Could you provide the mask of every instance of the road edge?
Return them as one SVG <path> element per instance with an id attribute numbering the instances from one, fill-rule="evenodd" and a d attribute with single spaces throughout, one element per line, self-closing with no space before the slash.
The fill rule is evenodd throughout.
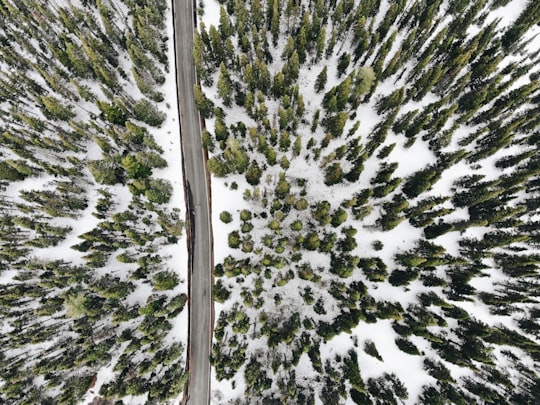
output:
<path id="1" fill-rule="evenodd" d="M 182 167 L 182 179 L 184 191 L 186 212 L 185 215 L 185 228 L 187 241 L 186 245 L 188 252 L 188 311 L 190 311 L 191 301 L 191 274 L 193 269 L 192 226 L 192 212 L 189 183 L 188 184 L 186 173 L 184 145 L 182 141 L 182 132 L 180 106 L 179 100 L 177 100 L 176 110 L 179 121 L 179 134 L 181 147 Z M 208 194 L 208 202 L 210 233 L 210 278 L 212 290 L 214 283 L 214 277 L 213 273 L 214 263 L 214 242 L 212 218 L 212 200 L 211 175 L 207 169 L 208 153 L 204 148 L 203 153 L 205 163 L 206 186 Z M 180 401 L 180 405 L 185 405 L 187 402 L 191 377 L 190 373 L 191 331 L 191 317 L 188 313 L 187 353 L 185 370 L 188 374 L 188 379 L 184 387 L 183 393 L 183 397 Z M 175 0 L 171 0 L 171 13 L 173 20 L 173 41 L 175 78 L 178 98 L 178 60 L 176 52 L 177 32 L 175 23 L 176 19 L 176 4 Z M 209 326 L 210 344 L 212 343 L 215 318 L 215 307 L 213 297 L 211 300 L 211 321 Z M 197 7 L 196 0 L 192 0 L 193 8 L 193 28 L 197 29 Z M 206 129 L 206 124 L 204 119 L 199 113 L 200 126 L 201 130 Z M 196 75 L 196 82 L 199 83 L 199 79 Z M 211 377 L 209 383 L 209 390 L 210 392 Z M 210 370 L 211 376 L 211 364 L 209 364 Z"/>

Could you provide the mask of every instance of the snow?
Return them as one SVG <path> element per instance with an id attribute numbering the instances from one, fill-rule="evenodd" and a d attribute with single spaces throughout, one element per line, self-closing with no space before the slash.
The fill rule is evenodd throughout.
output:
<path id="1" fill-rule="evenodd" d="M 212 177 L 212 201 L 213 205 L 212 214 L 212 223 L 214 238 L 214 262 L 219 264 L 222 260 L 231 253 L 228 247 L 228 236 L 230 232 L 239 228 L 241 223 L 239 214 L 241 210 L 251 208 L 247 202 L 238 198 L 238 191 L 231 190 L 230 185 L 235 180 L 231 176 L 226 182 L 213 176 Z M 227 225 L 220 220 L 220 213 L 226 211 L 232 215 L 233 221 Z M 244 182 L 240 179 L 237 179 L 241 184 Z M 245 189 L 249 189 L 247 186 Z"/>
<path id="2" fill-rule="evenodd" d="M 425 142 L 421 142 L 418 140 L 410 147 L 405 147 L 406 139 L 401 138 L 395 139 L 391 139 L 391 141 L 396 142 L 396 146 L 392 151 L 387 159 L 389 161 L 400 162 L 392 177 L 405 177 L 410 174 L 425 168 L 432 164 L 436 163 L 436 159 L 433 153 Z M 392 142 L 386 142 L 389 144 Z"/>
<path id="3" fill-rule="evenodd" d="M 377 96 L 387 95 L 405 84 L 412 64 L 398 80 L 393 76 L 378 84 L 374 98 L 356 108 L 356 118 L 347 122 L 343 136 L 330 141 L 328 146 L 320 149 L 320 158 L 314 159 L 314 153 L 324 135 L 320 125 L 314 133 L 301 125 L 297 133 L 302 139 L 302 151 L 299 157 L 293 157 L 291 152 L 278 152 L 278 162 L 283 155 L 290 160 L 290 168 L 286 170 L 277 165 L 267 169 L 258 189 L 270 200 L 280 173 L 285 172 L 294 192 L 301 190 L 294 179 L 309 179 L 305 187 L 306 197 L 310 202 L 329 201 L 333 210 L 361 189 L 372 187 L 371 182 L 382 163 L 400 163 L 392 176 L 403 179 L 437 162 L 436 156 L 419 134 L 412 146 L 406 138 L 391 131 L 381 146 L 396 145 L 387 158 L 379 159 L 376 153 L 369 157 L 359 181 L 353 184 L 345 183 L 329 187 L 324 184 L 323 164 L 325 157 L 350 140 L 345 135 L 358 119 L 361 123 L 357 133 L 365 146 L 381 118 L 375 111 Z M 436 381 L 423 370 L 423 357 L 438 357 L 426 339 L 416 336 L 409 337 L 424 355 L 415 356 L 404 353 L 395 344 L 396 335 L 391 320 L 378 320 L 374 323 L 361 322 L 349 334 L 343 333 L 321 344 L 321 361 L 333 361 L 336 355 L 345 355 L 352 347 L 357 353 L 363 379 L 376 378 L 385 373 L 395 373 L 408 389 L 409 397 L 404 403 L 415 404 L 423 386 Z M 328 291 L 330 282 L 342 280 L 329 275 L 330 255 L 303 251 L 302 261 L 327 274 L 322 282 L 310 284 L 296 278 L 280 287 L 265 279 L 263 296 L 271 316 L 286 317 L 297 310 L 302 316 L 327 321 L 334 320 L 341 308 Z M 351 225 L 359 231 L 356 237 L 358 245 L 350 254 L 362 257 L 378 257 L 387 265 L 389 273 L 396 268 L 395 255 L 415 248 L 419 239 L 423 238 L 423 230 L 412 226 L 406 219 L 390 231 L 382 231 L 375 225 L 383 210 L 382 204 L 400 192 L 400 188 L 381 199 L 371 199 L 373 212 L 361 221 L 349 217 L 345 224 L 332 230 L 339 235 L 344 226 Z M 244 176 L 235 174 L 223 179 L 212 176 L 212 215 L 214 238 L 214 263 L 222 263 L 227 256 L 255 257 L 255 253 L 243 254 L 228 247 L 228 235 L 242 225 L 238 214 L 244 209 L 260 213 L 262 202 L 241 198 L 247 192 L 255 189 L 247 184 Z M 165 99 L 159 108 L 166 111 L 168 117 L 161 127 L 150 131 L 161 148 L 169 167 L 154 170 L 154 177 L 170 180 L 174 192 L 166 209 L 178 208 L 182 217 L 185 213 L 175 77 L 175 71 L 171 65 L 162 89 Z M 100 221 L 92 215 L 100 195 L 97 190 L 102 188 L 112 192 L 115 204 L 111 213 L 125 212 L 131 201 L 131 194 L 125 186 L 101 186 L 87 183 L 88 208 L 80 212 L 77 218 L 52 218 L 49 223 L 58 226 L 71 226 L 72 230 L 66 239 L 54 247 L 32 251 L 31 257 L 47 260 L 62 259 L 74 264 L 84 264 L 84 254 L 69 248 L 81 241 L 79 236 L 95 228 Z M 489 157 L 473 164 L 463 160 L 443 172 L 440 180 L 427 192 L 409 202 L 411 206 L 427 196 L 452 196 L 455 181 L 466 174 L 483 174 L 487 182 L 512 171 L 499 169 L 494 165 L 501 157 L 521 153 L 523 145 L 511 144 Z M 298 82 L 306 105 L 305 117 L 308 121 L 321 106 L 324 92 L 316 93 L 313 86 L 322 67 L 328 66 L 328 81 L 325 90 L 337 85 L 357 66 L 350 66 L 341 78 L 337 77 L 337 58 L 351 44 L 345 40 L 330 59 L 302 66 Z M 356 269 L 353 280 L 365 282 L 374 300 L 398 303 L 405 309 L 417 301 L 417 294 L 428 291 L 419 279 L 400 287 L 368 280 Z M 168 296 L 187 293 L 187 241 L 184 233 L 177 243 L 159 247 L 156 253 L 166 260 L 166 268 L 176 272 L 182 282 Z M 212 369 L 212 404 L 219 405 L 233 402 L 235 398 L 242 398 L 246 387 L 243 378 L 244 365 L 231 381 L 218 381 Z M 470 301 L 449 301 L 488 325 L 515 328 L 516 316 L 494 315 L 481 300 L 474 298 Z M 253 287 L 257 275 L 222 279 L 233 295 L 223 304 L 215 303 L 216 325 L 220 314 L 231 309 L 236 302 L 242 302 L 241 289 Z M 438 237 L 431 242 L 444 246 L 449 255 L 460 257 L 459 240 L 465 238 L 481 239 L 491 228 L 475 227 L 460 233 L 453 231 Z M 469 283 L 479 291 L 493 292 L 509 278 L 489 259 L 483 259 L 488 268 Z M 266 338 L 255 336 L 260 330 L 255 325 L 246 335 L 249 355 L 278 355 L 288 352 L 285 343 L 269 350 Z M 517 0 L 488 14 L 484 27 L 497 19 L 499 27 L 507 26 L 517 19 L 526 1 Z M 98 371 L 96 384 L 80 402 L 84 404 L 90 403 L 102 385 L 117 377 L 113 367 L 125 347 L 125 342 L 109 364 Z M 51 177 L 41 176 L 10 184 L 5 193 L 19 199 L 19 191 L 51 189 Z M 321 390 L 309 357 L 304 352 L 296 368 L 297 380 L 307 382 L 315 393 Z M 173 326 L 164 343 L 182 342 L 186 347 L 188 315 L 187 308 L 173 320 Z M 200 1 L 198 12 L 207 27 L 219 25 L 220 4 L 215 0 Z M 271 234 L 277 238 L 282 234 L 270 231 L 267 226 L 271 218 L 256 216 L 251 221 L 255 227 L 250 233 L 257 251 L 264 235 Z M 144 305 L 154 292 L 150 283 L 137 283 L 136 289 L 125 299 L 128 305 Z M 299 298 L 307 285 L 314 288 L 315 299 L 323 298 L 328 314 L 321 316 Z M 458 143 L 481 127 L 460 124 L 445 152 L 455 152 L 462 148 Z M 246 116 L 243 108 L 236 106 L 227 110 L 226 125 L 242 122 L 250 129 L 258 124 Z M 418 102 L 410 100 L 405 103 L 398 116 L 417 109 L 421 112 L 429 104 L 439 100 L 437 95 L 430 92 Z M 105 268 L 97 270 L 97 274 L 125 274 L 136 265 L 119 263 L 113 254 Z M 310 209 L 285 216 L 280 225 L 284 231 L 297 218 L 307 223 Z M 78 118 L 84 123 L 97 110 L 92 103 L 80 101 Z M 458 208 L 441 218 L 447 223 L 468 219 L 467 208 Z M 540 27 L 536 26 L 526 34 L 531 41 L 526 48 L 532 50 L 540 48 Z M 74 155 L 79 158 L 100 159 L 101 151 L 95 143 L 88 142 L 88 151 Z M 391 2 L 382 0 L 377 15 L 367 21 L 375 28 L 380 24 Z M 121 79 L 121 84 L 134 99 L 143 98 L 142 94 L 132 81 Z M 445 362 L 455 379 L 473 374 L 471 370 Z M 383 358 L 381 362 L 363 351 L 364 343 L 372 340 Z M 169 38 L 168 59 L 173 62 L 172 35 L 172 20 L 169 14 L 166 28 Z M 0 273 L 0 284 L 15 282 L 16 269 Z M 529 58 L 522 55 L 505 58 L 498 70 L 512 62 L 529 63 Z M 386 59 L 387 64 L 406 36 L 399 32 Z M 135 405 L 147 403 L 147 395 L 123 398 L 124 403 Z M 297 270 L 297 265 L 290 261 L 285 268 L 271 268 L 274 275 Z M 279 109 L 278 101 L 267 99 L 265 103 L 273 118 Z M 281 69 L 283 60 L 275 58 L 268 67 L 272 75 Z M 120 67 L 129 74 L 132 64 L 125 55 L 119 58 Z M 445 333 L 458 324 L 450 318 L 448 328 L 430 327 L 429 331 Z M 216 84 L 204 89 L 209 99 L 218 100 Z M 512 84 L 505 93 L 526 84 L 530 78 L 524 76 Z M 223 210 L 232 213 L 233 221 L 227 225 L 219 219 Z M 470 26 L 466 32 L 469 39 L 481 32 L 482 27 Z M 93 83 L 87 82 L 100 100 L 105 98 L 101 89 Z M 432 39 L 448 22 L 445 17 L 432 32 Z M 281 37 L 275 55 L 280 55 L 287 39 Z M 252 319 L 260 314 L 259 310 L 246 308 L 246 312 Z M 306 145 L 311 136 L 317 141 L 313 149 L 307 150 Z M 214 129 L 214 119 L 208 119 L 205 124 L 211 133 Z M 282 303 L 273 305 L 274 294 L 282 294 Z M 366 65 L 372 64 L 378 53 L 376 49 L 367 60 Z M 476 141 L 462 147 L 471 152 L 475 151 Z M 383 241 L 382 250 L 374 250 L 373 241 Z M 428 290 L 444 296 L 442 287 L 433 287 Z M 504 363 L 504 356 L 497 347 L 494 354 Z M 35 73 L 31 78 L 44 85 L 42 77 Z M 443 129 L 449 129 L 456 121 L 450 118 Z M 453 208 L 449 201 L 435 208 Z M 429 307 L 430 311 L 441 314 L 440 308 Z M 126 8 L 115 3 L 127 18 Z M 490 104 L 483 107 L 480 112 L 492 108 Z M 395 25 L 388 30 L 387 39 L 392 33 Z M 7 324 L 0 324 L 3 333 Z M 437 275 L 445 270 L 438 267 Z M 522 194 L 515 201 L 523 201 Z M 534 66 L 530 73 L 538 71 Z"/>
<path id="4" fill-rule="evenodd" d="M 171 65 L 165 75 L 166 80 L 159 90 L 163 92 L 164 100 L 160 105 L 160 109 L 166 108 L 166 119 L 158 129 L 152 127 L 149 131 L 163 151 L 161 155 L 168 163 L 167 167 L 153 170 L 153 177 L 169 180 L 174 189 L 169 202 L 163 207 L 170 210 L 179 209 L 181 217 L 185 211 L 185 204 L 182 174 L 183 170 L 181 154 L 180 133 L 178 118 L 176 83 L 176 72 L 174 68 L 173 30 L 172 11 L 166 20 L 166 29 L 168 36 L 168 59 Z M 178 274 L 181 282 L 176 288 L 167 294 L 172 297 L 187 292 L 187 276 L 188 262 L 187 239 L 184 230 L 177 243 L 160 246 L 157 253 L 166 260 L 166 268 Z M 171 320 L 172 328 L 165 338 L 165 343 L 169 344 L 179 341 L 184 345 L 184 361 L 187 354 L 188 312 L 187 305 L 180 314 Z M 118 356 L 111 361 L 108 366 L 99 370 L 95 387 L 81 400 L 81 404 L 87 404 L 91 402 L 101 385 L 112 380 L 118 374 L 112 371 L 118 357 L 123 351 L 124 346 L 117 352 Z M 143 305 L 153 292 L 152 285 L 138 283 L 135 291 L 126 298 L 126 303 L 130 305 L 138 304 Z M 121 212 L 125 210 L 131 201 L 131 194 L 127 188 L 114 186 L 115 201 L 114 212 Z M 94 228 L 98 221 L 92 215 L 83 215 L 84 221 L 79 222 L 79 227 L 73 231 L 73 235 L 78 235 Z M 147 403 L 147 395 L 140 396 L 128 396 L 123 399 L 125 404 L 134 405 L 141 405 Z M 142 96 L 135 85 L 131 85 L 129 94 Z M 133 267 L 133 265 L 121 264 L 111 257 L 114 267 Z M 124 68 L 127 72 L 131 71 L 128 59 L 123 59 Z M 92 193 L 94 200 L 98 199 L 96 193 Z M 89 210 L 93 210 L 94 204 L 89 204 Z M 169 10 L 172 6 L 172 0 L 169 1 Z M 70 246 L 66 240 L 65 245 Z"/>
<path id="5" fill-rule="evenodd" d="M 527 4 L 527 0 L 520 0 L 518 1 L 510 1 L 507 5 L 503 6 L 491 11 L 488 15 L 485 22 L 485 26 L 489 25 L 494 21 L 500 19 L 498 26 L 500 27 L 504 27 L 508 26 L 514 22 L 520 15 L 523 9 L 525 4 Z M 468 30 L 467 34 L 472 37 L 481 31 L 481 28 L 475 25 L 471 25 Z"/>
<path id="6" fill-rule="evenodd" d="M 391 326 L 391 321 L 387 320 L 380 320 L 376 323 L 372 324 L 362 324 L 354 329 L 352 335 L 359 337 L 359 348 L 358 353 L 360 368 L 362 376 L 365 381 L 369 378 L 376 378 L 380 376 L 384 373 L 395 373 L 407 388 L 409 395 L 409 399 L 404 402 L 407 404 L 414 404 L 421 391 L 421 387 L 426 384 L 429 380 L 433 381 L 432 377 L 426 377 L 426 373 L 423 369 L 422 364 L 422 357 L 410 355 L 403 352 L 397 347 L 394 340 L 396 335 Z M 364 352 L 362 349 L 366 340 L 370 340 L 374 342 L 377 349 L 383 360 L 382 362 Z"/>
<path id="7" fill-rule="evenodd" d="M 328 146 L 320 149 L 320 159 L 314 159 L 314 153 L 324 135 L 321 125 L 313 134 L 301 124 L 297 133 L 302 137 L 302 151 L 299 157 L 294 157 L 288 152 L 278 152 L 278 161 L 284 154 L 290 161 L 289 169 L 283 170 L 276 165 L 265 172 L 271 184 L 260 183 L 261 192 L 272 191 L 272 185 L 284 170 L 294 193 L 298 190 L 293 179 L 309 179 L 305 186 L 306 198 L 311 202 L 327 200 L 334 210 L 343 201 L 363 188 L 372 187 L 370 182 L 378 171 L 381 163 L 399 163 L 392 177 L 405 178 L 437 162 L 437 157 L 420 133 L 412 144 L 403 136 L 389 131 L 387 138 L 379 148 L 395 144 L 391 153 L 384 159 L 377 158 L 377 151 L 364 163 L 365 169 L 357 183 L 326 187 L 321 169 L 325 157 L 350 140 L 344 135 L 329 142 Z M 356 345 L 363 380 L 379 377 L 385 372 L 395 372 L 410 392 L 407 404 L 415 404 L 423 385 L 436 382 L 423 369 L 423 356 L 411 356 L 401 351 L 394 342 L 396 335 L 389 320 L 379 320 L 375 323 L 362 322 L 349 334 L 343 333 L 321 345 L 322 360 L 332 360 L 336 354 L 343 354 Z M 400 187 L 391 194 L 372 203 L 373 212 L 360 222 L 350 217 L 345 224 L 357 228 L 357 248 L 351 253 L 360 257 L 380 257 L 388 267 L 388 273 L 396 268 L 394 254 L 410 251 L 423 236 L 423 229 L 414 227 L 406 220 L 390 231 L 383 232 L 375 226 L 382 210 L 382 204 L 400 192 Z M 215 263 L 219 263 L 229 255 L 236 257 L 256 257 L 229 248 L 227 238 L 230 232 L 240 228 L 239 213 L 242 209 L 259 212 L 260 203 L 247 201 L 241 198 L 245 190 L 253 190 L 241 175 L 230 175 L 226 179 L 212 178 Z M 475 165 L 463 159 L 444 172 L 430 190 L 418 197 L 452 196 L 455 181 L 466 174 L 484 174 L 487 181 L 499 178 L 503 172 L 494 166 L 499 158 L 523 150 L 522 145 L 511 145 Z M 339 84 L 356 66 L 350 66 L 341 78 L 337 78 L 337 56 L 351 44 L 346 42 L 337 46 L 331 58 L 317 63 L 306 63 L 301 69 L 298 81 L 305 103 L 304 117 L 309 121 L 316 110 L 321 108 L 323 92 L 315 93 L 314 85 L 317 76 L 324 66 L 328 67 L 328 80 L 325 91 Z M 394 75 L 378 84 L 376 93 L 368 103 L 361 104 L 355 111 L 356 118 L 347 122 L 344 134 L 359 120 L 361 124 L 357 132 L 363 145 L 367 143 L 375 127 L 384 118 L 377 114 L 374 107 L 378 96 L 386 95 L 407 84 L 407 77 L 413 65 L 408 63 L 404 74 L 396 80 Z M 415 280 L 405 287 L 394 287 L 387 282 L 379 283 L 366 280 L 362 275 L 354 274 L 355 279 L 365 282 L 374 300 L 399 303 L 405 308 L 417 301 L 418 293 L 428 291 L 421 281 Z M 269 313 L 282 311 L 282 315 L 301 308 L 302 315 L 308 317 L 314 314 L 312 307 L 304 304 L 298 296 L 309 283 L 294 279 L 281 288 L 265 283 L 264 299 L 271 304 L 274 293 L 287 293 L 280 305 L 267 304 Z M 214 404 L 230 403 L 241 396 L 244 388 L 242 367 L 231 381 L 217 381 L 214 369 L 211 384 Z M 476 226 L 461 233 L 453 231 L 440 236 L 431 242 L 445 247 L 446 253 L 456 257 L 461 257 L 459 242 L 462 238 L 481 238 L 489 228 Z M 465 309 L 475 318 L 494 326 L 502 324 L 511 327 L 515 322 L 512 317 L 494 316 L 480 300 L 450 302 Z M 215 303 L 216 325 L 220 313 L 230 310 L 235 302 L 242 303 L 241 287 L 251 288 L 256 277 L 251 275 L 235 279 L 221 278 L 224 284 L 231 287 L 231 297 L 223 304 Z M 499 28 L 511 24 L 519 15 L 525 2 L 514 1 L 490 14 L 484 26 L 497 19 Z M 475 277 L 470 284 L 480 291 L 493 291 L 497 282 L 507 279 L 491 262 L 483 277 Z M 459 123 L 450 143 L 442 152 L 456 152 L 463 148 L 474 153 L 475 143 L 460 147 L 459 142 L 480 128 Z M 333 320 L 339 311 L 335 300 L 325 289 L 331 278 L 326 279 L 315 288 L 316 296 L 324 299 L 329 314 L 316 319 Z M 398 118 L 409 111 L 417 110 L 421 113 L 430 104 L 441 100 L 438 95 L 430 92 L 419 101 L 408 100 L 401 108 Z M 319 391 L 320 384 L 314 382 L 315 373 L 308 358 L 303 354 L 296 368 L 297 380 L 313 381 L 313 391 Z M 220 5 L 214 0 L 205 0 L 203 20 L 206 27 L 219 24 Z M 248 128 L 256 125 L 239 106 L 227 110 L 226 124 L 243 121 Z M 328 256 L 303 251 L 302 261 L 327 271 L 330 265 Z M 453 207 L 450 201 L 433 208 L 455 208 L 452 212 L 441 217 L 447 223 L 468 219 L 467 209 Z M 256 245 L 268 231 L 267 225 L 270 218 L 264 221 L 253 218 L 254 229 L 250 233 Z M 424 338 L 413 336 L 409 339 L 428 357 L 439 358 Z M 365 340 L 373 340 L 385 361 L 380 361 L 362 351 Z M 444 5 L 436 18 L 442 17 L 421 49 L 425 49 L 433 37 L 449 23 L 450 18 L 441 14 Z M 248 339 L 248 353 L 269 352 L 263 339 Z M 455 379 L 472 374 L 471 370 L 445 362 Z M 367 25 L 378 26 L 390 3 L 384 0 L 375 18 L 368 20 Z M 399 33 L 385 62 L 385 66 L 406 37 Z M 284 62 L 276 56 L 268 67 L 272 76 L 281 69 Z M 275 117 L 279 108 L 277 101 L 269 99 L 265 101 L 270 117 Z M 220 105 L 215 84 L 203 89 L 208 97 Z M 295 219 L 305 219 L 302 212 L 287 216 L 280 225 L 283 230 Z M 234 215 L 231 223 L 224 225 L 218 217 L 223 210 Z M 468 40 L 479 33 L 482 28 L 473 26 L 466 31 Z M 525 77 L 513 83 L 505 93 L 526 83 Z M 286 40 L 281 37 L 274 55 L 280 55 Z M 384 243 L 382 250 L 376 252 L 371 245 L 376 240 Z M 451 129 L 456 122 L 453 116 L 440 131 Z M 317 141 L 313 149 L 306 150 L 307 141 L 312 137 Z M 445 333 L 458 325 L 453 319 L 448 319 L 449 327 L 444 329 Z M 271 269 L 281 274 L 288 269 L 296 270 L 294 263 L 281 270 Z M 376 49 L 367 60 L 366 65 L 373 63 L 377 54 Z M 444 297 L 441 286 L 428 289 Z M 211 132 L 214 126 L 214 119 L 208 119 L 207 128 Z M 500 65 L 500 70 L 513 60 L 507 57 Z M 257 316 L 257 310 L 245 309 L 249 316 Z M 449 100 L 440 108 L 447 108 L 457 100 Z M 443 275 L 447 268 L 437 268 L 437 275 Z M 233 182 L 237 183 L 238 190 L 230 189 Z M 441 313 L 440 308 L 429 308 L 435 313 Z M 540 42 L 536 37 L 528 47 Z M 414 206 L 418 199 L 412 199 L 409 206 Z M 438 327 L 429 327 L 434 331 L 444 331 Z M 457 77 L 464 75 L 468 69 L 463 69 Z M 481 111 L 489 109 L 492 105 L 486 105 Z M 331 229 L 339 234 L 341 228 Z M 530 38 L 538 31 L 536 26 Z M 519 62 L 525 58 L 513 58 Z M 387 35 L 394 31 L 392 26 Z"/>
<path id="8" fill-rule="evenodd" d="M 203 10 L 202 19 L 205 24 L 207 29 L 212 25 L 217 26 L 219 25 L 220 9 L 220 4 L 215 0 L 203 0 L 198 4 L 202 5 L 202 12 Z M 201 8 L 201 6 L 198 7 Z M 201 20 L 201 18 L 198 19 Z"/>

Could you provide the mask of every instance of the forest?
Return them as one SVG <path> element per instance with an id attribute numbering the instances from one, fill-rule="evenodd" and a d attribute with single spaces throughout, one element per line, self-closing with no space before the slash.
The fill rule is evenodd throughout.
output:
<path id="1" fill-rule="evenodd" d="M 214 374 L 212 385 L 214 403 L 255 404 L 535 404 L 540 394 L 538 300 L 540 161 L 539 2 L 499 0 L 462 1 L 352 0 L 219 0 L 201 3 L 194 47 L 194 59 L 200 84 L 195 89 L 196 103 L 206 122 L 203 138 L 214 185 L 228 193 L 222 202 L 214 201 L 216 244 L 228 246 L 216 259 L 214 297 L 217 313 L 211 358 Z"/>
<path id="2" fill-rule="evenodd" d="M 0 0 L 0 342 L 0 402 L 4 404 L 80 404 L 89 390 L 110 401 L 139 397 L 145 402 L 162 404 L 181 395 L 187 378 L 185 365 L 186 323 L 183 319 L 187 297 L 183 275 L 188 263 L 174 263 L 170 251 L 182 248 L 184 225 L 179 205 L 169 204 L 174 191 L 171 179 L 160 176 L 170 164 L 163 156 L 172 136 L 160 129 L 168 114 L 175 115 L 162 88 L 171 69 L 167 27 L 172 15 L 167 1 L 115 0 L 52 1 L 44 0 Z"/>
<path id="3" fill-rule="evenodd" d="M 198 0 L 193 56 L 199 84 L 194 87 L 195 101 L 206 126 L 201 134 L 212 176 L 215 255 L 213 298 L 215 311 L 212 354 L 212 401 L 216 404 L 535 404 L 540 396 L 539 266 L 540 262 L 540 2 L 528 0 Z M 7 404 L 88 404 L 95 396 L 116 404 L 168 404 L 181 399 L 189 375 L 186 365 L 188 299 L 186 233 L 175 96 L 171 2 L 166 0 L 0 0 L 0 343 L 0 402 Z"/>

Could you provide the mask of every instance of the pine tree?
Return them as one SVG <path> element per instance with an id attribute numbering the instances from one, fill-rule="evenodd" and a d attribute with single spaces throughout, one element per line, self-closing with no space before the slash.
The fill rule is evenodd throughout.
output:
<path id="1" fill-rule="evenodd" d="M 299 71 L 300 65 L 298 53 L 294 50 L 286 65 L 286 76 L 285 74 L 286 79 L 289 84 L 295 83 L 299 76 Z"/>
<path id="2" fill-rule="evenodd" d="M 295 50 L 295 45 L 294 38 L 292 37 L 287 37 L 287 42 L 282 52 L 281 57 L 284 61 L 290 58 Z"/>
<path id="3" fill-rule="evenodd" d="M 195 103 L 202 116 L 205 118 L 209 118 L 213 116 L 214 103 L 209 99 L 206 96 L 199 85 L 194 85 L 194 97 Z"/>
<path id="4" fill-rule="evenodd" d="M 220 71 L 218 80 L 217 85 L 217 93 L 223 100 L 224 105 L 227 107 L 231 107 L 232 103 L 232 99 L 233 87 L 227 70 L 223 61 L 220 65 Z"/>
<path id="5" fill-rule="evenodd" d="M 336 162 L 326 168 L 325 173 L 325 177 L 324 181 L 327 186 L 329 186 L 340 183 L 342 181 L 343 175 L 343 171 L 339 162 Z"/>
<path id="6" fill-rule="evenodd" d="M 217 141 L 221 143 L 221 142 L 225 142 L 228 138 L 229 136 L 227 126 L 224 120 L 221 116 L 218 116 L 215 121 L 214 126 L 214 133 Z"/>
<path id="7" fill-rule="evenodd" d="M 75 117 L 71 107 L 62 105 L 56 98 L 51 96 L 50 97 L 43 96 L 42 95 L 40 99 L 43 105 L 44 109 L 43 111 L 45 116 L 51 119 L 56 119 L 64 121 L 70 120 L 71 118 Z"/>
<path id="8" fill-rule="evenodd" d="M 328 116 L 325 118 L 323 123 L 327 131 L 335 137 L 340 137 L 349 117 L 347 112 L 343 111 L 338 113 L 334 115 Z"/>
<path id="9" fill-rule="evenodd" d="M 104 119 L 114 124 L 119 125 L 124 125 L 126 121 L 127 117 L 126 112 L 120 107 L 116 103 L 112 104 L 107 103 L 102 101 L 97 101 L 97 105 L 102 113 Z"/>
<path id="10" fill-rule="evenodd" d="M 142 99 L 137 101 L 133 107 L 133 113 L 136 119 L 140 120 L 151 126 L 158 127 L 162 124 L 166 117 L 166 115 L 157 109 L 157 108 L 153 103 L 146 99 Z"/>
<path id="11" fill-rule="evenodd" d="M 337 72 L 338 78 L 342 76 L 344 74 L 350 63 L 351 58 L 349 53 L 343 53 L 338 60 L 337 68 Z"/>
<path id="12" fill-rule="evenodd" d="M 223 41 L 217 29 L 212 24 L 209 31 L 210 42 L 212 51 L 211 54 L 214 60 L 218 62 L 224 61 L 224 48 Z"/>
<path id="13" fill-rule="evenodd" d="M 268 68 L 266 64 L 261 60 L 257 58 L 254 64 L 254 71 L 256 72 L 257 80 L 257 88 L 261 90 L 263 94 L 267 94 L 270 88 L 272 79 Z"/>
<path id="14" fill-rule="evenodd" d="M 322 27 L 317 37 L 316 41 L 315 52 L 315 56 L 314 61 L 317 62 L 320 60 L 324 52 L 326 44 L 326 27 Z"/>
<path id="15" fill-rule="evenodd" d="M 245 177 L 247 181 L 250 185 L 258 185 L 263 172 L 256 161 L 252 161 L 245 174 Z"/>
<path id="16" fill-rule="evenodd" d="M 272 92 L 273 96 L 277 99 L 281 98 L 284 94 L 285 90 L 285 80 L 284 76 L 282 72 L 277 72 L 275 76 L 274 77 L 272 88 Z"/>
<path id="17" fill-rule="evenodd" d="M 336 91 L 337 110 L 344 110 L 349 100 L 351 90 L 352 86 L 352 78 L 353 77 L 349 76 L 337 86 Z"/>
<path id="18" fill-rule="evenodd" d="M 250 13 L 252 22 L 259 31 L 261 29 L 263 25 L 264 19 L 263 9 L 260 0 L 252 0 Z"/>
<path id="19" fill-rule="evenodd" d="M 285 198 L 289 193 L 290 189 L 290 185 L 285 178 L 285 173 L 281 172 L 279 176 L 279 180 L 277 184 L 276 185 L 275 191 L 276 197 L 280 198 L 281 199 Z"/>
<path id="20" fill-rule="evenodd" d="M 169 201 L 173 191 L 171 183 L 167 180 L 163 179 L 157 179 L 155 180 L 150 180 L 148 187 L 145 191 L 145 195 L 150 202 L 158 204 L 164 204 Z"/>
<path id="21" fill-rule="evenodd" d="M 315 82 L 315 90 L 317 93 L 321 92 L 325 88 L 327 80 L 327 66 L 324 66 L 324 67 L 317 77 L 316 81 Z"/>
<path id="22" fill-rule="evenodd" d="M 0 181 L 3 180 L 14 181 L 18 180 L 22 180 L 27 177 L 26 175 L 22 173 L 17 170 L 12 165 L 8 164 L 11 162 L 7 161 L 7 162 L 2 160 L 1 162 L 0 160 Z"/>
<path id="23" fill-rule="evenodd" d="M 272 0 L 271 8 L 272 12 L 270 20 L 270 30 L 272 35 L 273 45 L 275 46 L 277 45 L 277 41 L 279 37 L 280 25 L 280 7 L 279 0 Z"/>
<path id="24" fill-rule="evenodd" d="M 208 161 L 207 166 L 208 164 L 208 170 L 213 174 L 218 177 L 225 177 L 228 173 L 229 175 L 229 169 L 225 163 L 222 160 L 215 157 L 211 157 Z"/>
<path id="25" fill-rule="evenodd" d="M 196 72 L 197 76 L 202 82 L 206 87 L 212 85 L 212 80 L 211 69 L 206 60 L 207 56 L 205 50 L 205 45 L 202 40 L 201 36 L 197 30 L 194 31 L 193 48 L 193 55 Z"/>
<path id="26" fill-rule="evenodd" d="M 368 93 L 370 90 L 372 85 L 375 80 L 375 73 L 371 67 L 362 67 L 358 69 L 356 79 L 355 85 L 355 89 L 353 93 L 360 95 Z"/>
<path id="27" fill-rule="evenodd" d="M 221 6 L 220 9 L 219 28 L 219 32 L 222 40 L 226 40 L 228 37 L 232 35 L 234 31 L 227 12 L 223 6 Z"/>

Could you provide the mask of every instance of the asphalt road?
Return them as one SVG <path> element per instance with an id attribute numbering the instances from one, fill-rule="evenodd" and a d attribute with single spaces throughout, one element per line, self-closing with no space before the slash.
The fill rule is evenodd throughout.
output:
<path id="1" fill-rule="evenodd" d="M 201 131 L 199 117 L 194 101 L 193 87 L 196 81 L 192 52 L 193 48 L 194 13 L 192 0 L 174 0 L 173 6 L 175 33 L 175 50 L 181 135 L 184 163 L 184 173 L 187 185 L 187 195 L 191 234 L 190 271 L 191 271 L 189 309 L 190 328 L 189 333 L 189 370 L 190 374 L 187 405 L 202 405 L 209 404 L 210 384 L 211 310 L 212 306 L 211 297 L 211 225 L 205 161 L 201 139 Z"/>

